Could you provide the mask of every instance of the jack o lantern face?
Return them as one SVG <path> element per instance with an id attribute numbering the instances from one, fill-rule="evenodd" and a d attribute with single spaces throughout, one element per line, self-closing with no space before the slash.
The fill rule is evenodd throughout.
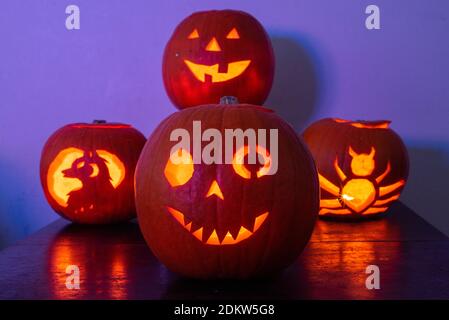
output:
<path id="1" fill-rule="evenodd" d="M 224 64 L 224 68 L 219 73 L 219 64 L 209 65 L 199 64 L 184 58 L 184 62 L 198 81 L 203 82 L 209 81 L 213 83 L 229 81 L 230 80 L 241 75 L 248 67 L 251 63 L 251 59 L 230 62 Z M 204 48 L 205 51 L 212 52 L 223 52 L 215 36 L 214 35 Z M 227 34 L 226 39 L 231 40 L 236 40 L 241 39 L 237 30 L 235 27 Z M 201 39 L 198 31 L 196 27 L 188 37 L 189 40 Z"/>
<path id="2" fill-rule="evenodd" d="M 138 221 L 145 239 L 155 255 L 171 270 L 189 276 L 199 278 L 244 278 L 271 273 L 284 267 L 293 261 L 304 247 L 311 233 L 318 211 L 319 190 L 317 173 L 311 156 L 292 128 L 273 112 L 259 106 L 226 102 L 222 104 L 208 105 L 185 109 L 173 114 L 159 125 L 149 139 L 142 152 L 137 165 L 135 179 Z M 231 137 L 232 141 L 225 136 L 231 131 L 250 132 L 250 128 L 257 138 L 253 140 L 246 136 L 238 142 L 238 136 Z M 174 132 L 186 132 L 185 144 L 176 143 L 172 138 Z M 201 121 L 200 138 L 194 125 L 197 121 Z M 213 155 L 214 161 L 205 160 L 204 154 Z M 206 138 L 208 133 L 216 133 L 212 139 Z"/>
<path id="3" fill-rule="evenodd" d="M 248 14 L 239 11 L 225 10 L 221 11 L 202 12 L 196 13 L 185 19 L 176 29 L 165 49 L 163 67 L 164 83 L 169 96 L 175 105 L 181 108 L 189 107 L 218 101 L 222 96 L 229 95 L 236 96 L 240 102 L 262 104 L 266 98 L 272 85 L 274 60 L 271 44 L 263 28 L 258 21 Z"/>
<path id="4" fill-rule="evenodd" d="M 209 245 L 233 245 L 249 238 L 258 230 L 269 216 L 269 211 L 261 212 L 255 216 L 253 221 L 249 220 L 249 225 L 245 226 L 241 225 L 236 228 L 231 229 L 215 227 L 210 233 L 203 234 L 204 226 L 199 220 L 203 220 L 200 218 L 194 222 L 182 212 L 170 206 L 166 206 L 167 210 L 175 220 L 196 238 L 203 243 Z M 193 156 L 187 151 L 183 149 L 179 149 L 176 153 L 181 159 L 180 163 L 175 164 L 172 154 L 168 160 L 164 170 L 164 174 L 170 186 L 174 188 L 188 184 L 194 173 Z M 246 146 L 239 149 L 234 155 L 232 165 L 235 174 L 242 179 L 250 179 L 253 177 L 261 178 L 264 174 L 270 170 L 271 158 L 267 150 L 257 145 L 257 154 L 263 157 L 264 163 L 252 173 L 244 163 L 244 157 L 249 154 L 249 148 Z M 227 200 L 224 195 L 217 180 L 213 179 L 204 195 L 204 201 L 223 202 Z"/>

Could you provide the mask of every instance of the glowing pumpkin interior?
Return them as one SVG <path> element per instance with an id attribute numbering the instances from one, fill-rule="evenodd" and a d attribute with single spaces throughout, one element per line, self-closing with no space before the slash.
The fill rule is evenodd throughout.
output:
<path id="1" fill-rule="evenodd" d="M 219 64 L 208 65 L 197 63 L 188 59 L 184 59 L 184 62 L 188 68 L 197 80 L 204 83 L 208 78 L 213 83 L 224 82 L 235 78 L 239 76 L 247 69 L 251 62 L 251 59 L 240 60 L 229 62 L 226 67 L 226 71 L 220 70 Z M 216 37 L 214 35 L 207 43 L 204 49 L 207 52 L 222 52 L 222 49 Z M 196 27 L 186 38 L 190 41 L 201 41 L 201 35 Z M 227 40 L 239 40 L 240 38 L 237 28 L 233 27 L 229 32 L 226 37 Z"/>
<path id="2" fill-rule="evenodd" d="M 124 164 L 116 155 L 105 150 L 97 150 L 88 152 L 74 147 L 70 147 L 60 151 L 50 164 L 47 175 L 47 182 L 48 190 L 52 198 L 62 207 L 67 207 L 70 196 L 74 192 L 83 189 L 84 185 L 88 181 L 93 181 L 103 175 L 107 176 L 113 188 L 117 188 L 122 182 L 125 177 L 126 170 Z M 96 161 L 91 159 L 101 159 L 101 162 L 104 162 L 104 166 Z"/>
<path id="3" fill-rule="evenodd" d="M 389 162 L 382 174 L 376 177 L 371 177 L 376 167 L 376 163 L 374 157 L 377 150 L 372 146 L 370 153 L 358 153 L 350 146 L 347 151 L 351 158 L 351 173 L 344 173 L 338 162 L 338 157 L 334 162 L 334 168 L 341 182 L 338 186 L 330 181 L 319 172 L 320 187 L 334 196 L 336 198 L 326 199 L 321 199 L 320 204 L 321 208 L 319 214 L 323 215 L 328 213 L 342 215 L 350 214 L 354 212 L 366 215 L 385 212 L 388 208 L 389 203 L 399 198 L 399 188 L 405 184 L 405 180 L 401 180 L 389 185 L 382 185 L 382 181 L 386 178 L 392 169 Z"/>
<path id="4" fill-rule="evenodd" d="M 177 209 L 167 205 L 166 208 L 169 214 L 186 230 L 199 241 L 207 245 L 233 245 L 250 238 L 253 234 L 259 230 L 269 215 L 269 211 L 263 212 L 255 217 L 253 227 L 249 229 L 241 226 L 236 234 L 233 235 L 228 229 L 225 233 L 224 237 L 219 238 L 216 227 L 207 238 L 203 234 L 203 228 L 199 222 L 194 224 L 198 226 L 194 231 L 192 228 L 193 224 L 191 219 L 187 217 L 184 213 Z M 192 155 L 187 151 L 182 148 L 171 154 L 166 164 L 164 171 L 164 176 L 171 187 L 174 188 L 187 184 L 194 174 L 195 168 Z M 235 173 L 240 177 L 244 179 L 249 179 L 253 176 L 251 171 L 255 172 L 254 177 L 261 178 L 269 172 L 271 167 L 271 157 L 268 151 L 257 144 L 254 154 L 258 156 L 260 167 L 256 170 L 251 170 L 245 163 L 245 158 L 251 155 L 250 150 L 248 146 L 244 146 L 235 152 L 232 163 L 232 167 Z M 217 179 L 213 179 L 207 191 L 204 195 L 204 199 L 214 197 L 219 201 L 225 201 L 225 196 Z"/>
<path id="5" fill-rule="evenodd" d="M 390 121 L 380 120 L 382 121 L 368 121 L 370 122 L 364 121 L 353 121 L 336 118 L 332 119 L 338 123 L 345 123 L 349 124 L 354 127 L 358 128 L 375 129 L 388 129 L 390 125 Z"/>

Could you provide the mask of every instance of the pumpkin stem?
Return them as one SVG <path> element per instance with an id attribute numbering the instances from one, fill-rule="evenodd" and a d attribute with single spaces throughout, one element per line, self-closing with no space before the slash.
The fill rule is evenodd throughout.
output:
<path id="1" fill-rule="evenodd" d="M 237 98 L 233 96 L 224 96 L 220 98 L 220 104 L 229 105 L 239 104 L 239 102 Z"/>
<path id="2" fill-rule="evenodd" d="M 91 123 L 96 124 L 103 124 L 108 122 L 105 120 L 93 120 L 93 122 Z"/>

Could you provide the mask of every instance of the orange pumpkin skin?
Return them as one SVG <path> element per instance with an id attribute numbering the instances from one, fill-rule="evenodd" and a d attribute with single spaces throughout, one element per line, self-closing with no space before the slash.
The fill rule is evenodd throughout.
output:
<path id="1" fill-rule="evenodd" d="M 223 96 L 236 96 L 240 102 L 261 105 L 266 99 L 271 89 L 274 73 L 274 56 L 270 39 L 261 24 L 253 17 L 246 12 L 231 10 L 196 12 L 185 19 L 178 25 L 166 46 L 163 58 L 163 78 L 166 91 L 173 104 L 180 109 L 205 104 L 216 103 Z"/>
<path id="2" fill-rule="evenodd" d="M 55 132 L 47 141 L 42 151 L 40 165 L 40 177 L 44 193 L 51 207 L 59 214 L 65 218 L 77 223 L 92 224 L 104 224 L 125 221 L 135 217 L 134 192 L 133 179 L 135 167 L 141 151 L 146 141 L 145 137 L 138 131 L 129 125 L 116 123 L 105 123 L 101 121 L 90 124 L 84 123 L 77 123 L 66 125 Z"/>
<path id="3" fill-rule="evenodd" d="M 317 217 L 319 190 L 317 175 L 313 160 L 308 150 L 290 126 L 274 113 L 265 108 L 245 104 L 223 105 L 216 104 L 189 108 L 173 114 L 163 121 L 150 137 L 143 150 L 136 169 L 136 205 L 139 224 L 146 241 L 153 252 L 170 270 L 189 277 L 206 279 L 217 278 L 246 278 L 263 276 L 281 270 L 296 259 L 308 241 Z M 186 129 L 192 137 L 192 123 L 200 119 L 203 132 L 210 128 L 218 129 L 224 137 L 224 129 L 278 129 L 278 169 L 275 174 L 258 177 L 253 173 L 249 179 L 242 178 L 231 164 L 193 164 L 190 178 L 184 179 L 183 184 L 172 187 L 166 176 L 171 149 L 176 142 L 170 142 L 170 133 L 177 128 Z M 250 236 L 240 242 L 237 235 L 244 228 L 252 232 Z M 220 244 L 210 244 L 214 230 L 218 236 Z M 257 229 L 256 222 L 263 212 L 268 214 Z M 169 210 L 173 208 L 177 214 L 181 213 L 181 224 Z M 228 230 L 234 239 L 226 243 L 225 238 Z M 195 236 L 201 228 L 200 238 Z M 211 196 L 211 190 L 216 190 Z"/>
<path id="4" fill-rule="evenodd" d="M 309 126 L 302 134 L 314 157 L 319 174 L 321 190 L 320 211 L 320 217 L 330 217 L 336 219 L 365 219 L 384 215 L 390 205 L 399 198 L 408 178 L 409 164 L 407 150 L 402 140 L 390 127 L 390 121 L 352 121 L 327 118 L 318 121 Z"/>

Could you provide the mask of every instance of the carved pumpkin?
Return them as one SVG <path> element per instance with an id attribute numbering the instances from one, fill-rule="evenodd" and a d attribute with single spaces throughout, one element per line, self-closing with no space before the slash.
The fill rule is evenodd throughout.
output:
<path id="1" fill-rule="evenodd" d="M 268 109 L 248 104 L 216 104 L 189 108 L 173 114 L 163 121 L 150 137 L 143 150 L 136 169 L 136 203 L 139 224 L 146 240 L 155 255 L 171 270 L 190 277 L 201 278 L 245 278 L 265 275 L 277 271 L 291 263 L 300 253 L 309 239 L 317 216 L 319 195 L 319 185 L 313 159 L 305 146 L 289 125 Z M 247 139 L 240 149 L 234 145 L 231 149 L 232 162 L 207 164 L 203 161 L 194 163 L 195 150 L 176 149 L 176 143 L 169 140 L 172 132 L 179 129 L 194 134 L 193 123 L 200 120 L 203 133 L 214 131 L 225 137 L 226 130 L 278 129 L 277 172 L 271 171 L 275 160 L 273 152 L 269 151 L 274 142 L 270 140 L 270 147 L 261 145 L 261 140 L 251 147 Z M 248 158 L 252 147 L 260 158 L 258 163 L 248 164 Z M 178 156 L 182 161 L 174 162 L 173 155 Z M 203 155 L 207 148 L 203 139 Z M 224 152 L 226 143 L 221 143 Z"/>
<path id="2" fill-rule="evenodd" d="M 262 25 L 253 16 L 241 11 L 224 10 L 216 11 L 197 12 L 188 17 L 178 25 L 166 46 L 163 59 L 163 75 L 165 88 L 172 102 L 180 109 L 205 104 L 216 103 L 223 96 L 235 96 L 243 103 L 261 104 L 265 101 L 271 89 L 274 73 L 274 55 L 270 40 Z"/>
<path id="3" fill-rule="evenodd" d="M 406 149 L 401 139 L 389 126 L 390 121 L 350 121 L 339 119 L 323 119 L 313 124 L 305 130 L 303 136 L 313 155 L 318 169 L 321 190 L 320 211 L 320 217 L 327 217 L 359 219 L 381 215 L 386 212 L 391 203 L 398 199 L 408 177 L 408 157 Z"/>
<path id="4" fill-rule="evenodd" d="M 91 124 L 78 123 L 66 125 L 54 133 L 47 141 L 42 151 L 40 167 L 41 182 L 46 198 L 53 209 L 62 216 L 74 222 L 95 224 L 117 222 L 132 219 L 135 215 L 135 208 L 133 198 L 133 180 L 134 170 L 141 150 L 146 141 L 143 135 L 135 129 L 128 125 L 98 121 Z"/>

